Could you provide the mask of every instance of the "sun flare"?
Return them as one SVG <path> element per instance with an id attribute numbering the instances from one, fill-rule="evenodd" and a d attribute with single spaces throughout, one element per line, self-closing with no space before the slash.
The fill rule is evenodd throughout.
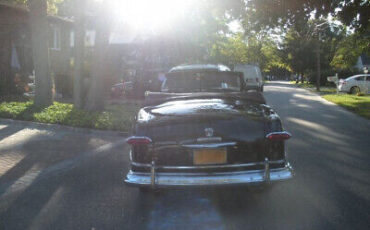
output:
<path id="1" fill-rule="evenodd" d="M 111 0 L 112 2 L 113 10 L 116 16 L 117 20 L 139 30 L 147 30 L 156 31 L 164 29 L 169 26 L 175 21 L 186 13 L 193 6 L 195 1 L 191 0 L 155 0 L 157 1 L 149 0 Z"/>

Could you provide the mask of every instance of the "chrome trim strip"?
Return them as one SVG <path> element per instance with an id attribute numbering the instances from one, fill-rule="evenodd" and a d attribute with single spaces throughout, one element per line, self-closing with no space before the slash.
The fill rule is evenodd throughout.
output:
<path id="1" fill-rule="evenodd" d="M 126 137 L 126 142 L 127 142 L 132 139 L 144 139 L 149 140 L 152 144 L 152 139 L 146 136 L 131 136 L 127 138 Z"/>
<path id="2" fill-rule="evenodd" d="M 212 143 L 196 144 L 190 144 L 182 145 L 183 147 L 194 148 L 216 148 L 228 146 L 232 146 L 236 145 L 236 142 L 225 142 L 221 143 Z"/>
<path id="3" fill-rule="evenodd" d="M 289 135 L 291 137 L 292 136 L 289 132 L 285 131 L 280 131 L 282 132 L 274 132 L 268 133 L 265 137 L 267 138 L 272 135 L 285 134 Z"/>
<path id="4" fill-rule="evenodd" d="M 268 181 L 264 178 L 265 170 L 248 170 L 246 171 L 229 172 L 215 173 L 156 173 L 156 187 L 183 186 L 205 186 L 249 184 L 254 183 L 265 183 Z M 129 171 L 125 179 L 125 182 L 130 185 L 137 186 L 151 186 L 150 179 L 150 173 L 146 173 Z M 288 164 L 284 168 L 274 169 L 270 170 L 270 182 L 278 181 L 282 181 L 287 180 L 292 178 L 294 174 L 292 169 Z"/>
<path id="5" fill-rule="evenodd" d="M 177 169 L 181 170 L 192 169 L 208 169 L 227 168 L 233 168 L 244 167 L 260 165 L 265 165 L 266 163 L 266 161 L 262 162 L 255 162 L 238 164 L 234 164 L 216 165 L 209 165 L 189 166 L 170 166 L 156 165 L 156 168 L 159 169 Z M 132 165 L 138 167 L 151 167 L 151 164 L 140 163 L 136 162 L 131 162 Z M 282 163 L 286 163 L 286 161 L 284 160 L 277 160 L 273 161 L 268 161 L 269 164 L 275 164 Z"/>

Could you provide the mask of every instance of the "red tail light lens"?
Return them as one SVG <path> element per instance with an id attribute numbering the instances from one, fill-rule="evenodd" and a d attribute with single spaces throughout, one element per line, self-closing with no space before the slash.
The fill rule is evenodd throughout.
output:
<path id="1" fill-rule="evenodd" d="M 291 134 L 285 131 L 281 132 L 273 132 L 266 135 L 266 138 L 270 139 L 268 140 L 279 141 L 286 140 L 290 138 L 291 136 Z"/>
<path id="2" fill-rule="evenodd" d="M 128 138 L 127 137 L 126 141 L 128 144 L 133 145 L 146 145 L 151 143 L 152 141 L 149 137 L 141 136 L 132 136 Z"/>

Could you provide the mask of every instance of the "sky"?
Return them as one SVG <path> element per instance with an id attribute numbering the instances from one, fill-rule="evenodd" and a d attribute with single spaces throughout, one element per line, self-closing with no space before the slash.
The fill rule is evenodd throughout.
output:
<path id="1" fill-rule="evenodd" d="M 151 0 L 110 0 L 113 11 L 117 20 L 123 23 L 128 25 L 134 29 L 143 31 L 146 30 L 155 31 L 159 31 L 164 30 L 169 27 L 182 15 L 188 10 L 196 4 L 196 0 Z"/>

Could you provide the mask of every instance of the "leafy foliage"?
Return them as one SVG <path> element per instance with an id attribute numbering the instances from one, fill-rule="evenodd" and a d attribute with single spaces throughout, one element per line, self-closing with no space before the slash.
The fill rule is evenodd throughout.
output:
<path id="1" fill-rule="evenodd" d="M 139 107 L 137 104 L 132 104 L 128 103 L 124 105 L 112 105 L 107 107 L 104 111 L 98 112 L 90 112 L 83 110 L 75 109 L 72 104 L 54 102 L 54 104 L 48 107 L 43 109 L 35 107 L 32 101 L 25 102 L 4 102 L 0 104 L 0 117 L 41 122 L 46 123 L 60 124 L 78 127 L 115 130 L 128 131 L 131 125 L 133 118 L 137 112 Z"/>
<path id="2" fill-rule="evenodd" d="M 48 12 L 50 14 L 57 14 L 58 12 L 58 6 L 62 4 L 64 0 L 47 0 Z M 18 5 L 22 6 L 26 6 L 28 2 L 28 0 L 4 0 L 4 1 L 9 3 L 10 4 Z"/>
<path id="3" fill-rule="evenodd" d="M 246 12 L 244 22 L 252 30 L 258 30 L 268 29 L 281 26 L 291 26 L 300 23 L 305 23 L 314 15 L 316 19 L 325 18 L 329 15 L 336 17 L 343 23 L 346 25 L 351 26 L 360 31 L 366 31 L 369 27 L 369 22 L 370 2 L 361 0 L 326 1 L 318 0 L 246 0 Z"/>
<path id="4" fill-rule="evenodd" d="M 211 60 L 218 62 L 227 64 L 231 65 L 239 63 L 244 63 L 255 64 L 259 65 L 261 69 L 265 72 L 270 72 L 274 68 L 279 68 L 286 69 L 288 66 L 284 63 L 282 61 L 280 52 L 277 47 L 277 44 L 271 40 L 267 38 L 262 38 L 259 36 L 252 36 L 246 37 L 243 33 L 238 33 L 230 37 L 222 36 L 214 43 L 210 52 Z"/>
<path id="5" fill-rule="evenodd" d="M 350 35 L 339 42 L 338 47 L 332 60 L 330 64 L 337 69 L 349 69 L 353 67 L 355 65 L 358 58 L 361 54 L 366 54 L 370 56 L 370 38 L 365 36 L 363 36 L 358 33 L 353 33 L 355 34 Z"/>

